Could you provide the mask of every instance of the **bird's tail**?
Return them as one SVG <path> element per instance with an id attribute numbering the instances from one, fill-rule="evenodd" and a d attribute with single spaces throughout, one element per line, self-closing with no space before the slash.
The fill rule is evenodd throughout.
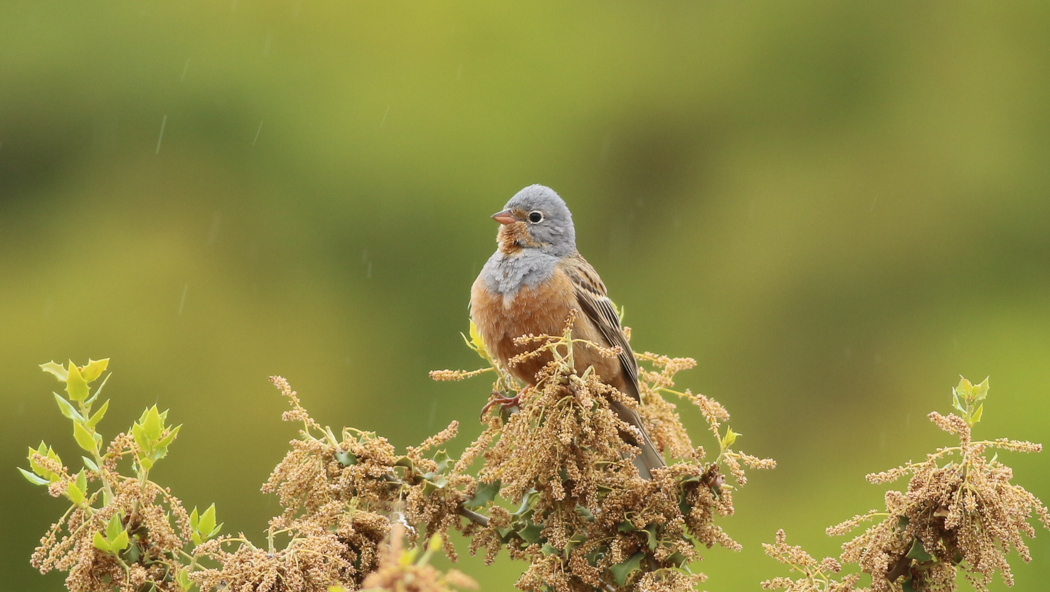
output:
<path id="1" fill-rule="evenodd" d="M 633 457 L 632 461 L 642 478 L 646 480 L 651 480 L 651 474 L 652 470 L 666 466 L 664 459 L 650 439 L 643 426 L 637 411 L 628 407 L 616 400 L 610 400 L 611 407 L 621 420 L 637 429 L 641 436 L 641 442 L 634 433 L 624 434 L 626 441 L 640 448 L 640 452 Z"/>

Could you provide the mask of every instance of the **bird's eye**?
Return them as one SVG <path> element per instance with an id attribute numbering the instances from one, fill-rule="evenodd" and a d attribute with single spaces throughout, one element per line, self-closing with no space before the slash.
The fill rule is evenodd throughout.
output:
<path id="1" fill-rule="evenodd" d="M 528 214 L 529 221 L 533 223 L 540 223 L 543 219 L 543 214 L 539 211 L 534 211 Z"/>

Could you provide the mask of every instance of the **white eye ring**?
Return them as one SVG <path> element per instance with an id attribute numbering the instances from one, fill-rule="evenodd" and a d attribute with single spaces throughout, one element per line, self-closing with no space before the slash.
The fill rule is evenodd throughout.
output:
<path id="1" fill-rule="evenodd" d="M 543 220 L 543 216 L 542 212 L 538 211 L 531 211 L 528 216 L 529 221 L 533 223 L 538 223 Z"/>

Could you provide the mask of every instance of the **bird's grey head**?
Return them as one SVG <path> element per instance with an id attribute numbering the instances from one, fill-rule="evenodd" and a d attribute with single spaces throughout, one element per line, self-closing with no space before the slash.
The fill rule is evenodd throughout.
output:
<path id="1" fill-rule="evenodd" d="M 531 185 L 521 190 L 508 201 L 504 210 L 492 216 L 501 224 L 498 239 L 500 250 L 508 254 L 527 248 L 536 248 L 546 253 L 560 257 L 571 255 L 576 252 L 575 233 L 571 214 L 564 201 L 551 189 L 542 185 Z"/>

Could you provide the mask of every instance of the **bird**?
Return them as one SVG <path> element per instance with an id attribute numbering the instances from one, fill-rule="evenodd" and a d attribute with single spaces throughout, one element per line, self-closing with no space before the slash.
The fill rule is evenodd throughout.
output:
<path id="1" fill-rule="evenodd" d="M 554 190 L 542 185 L 530 185 L 517 193 L 492 218 L 500 224 L 497 236 L 497 249 L 484 265 L 471 290 L 470 310 L 472 318 L 490 356 L 529 387 L 536 386 L 536 375 L 550 360 L 550 354 L 528 358 L 515 365 L 508 364 L 509 359 L 538 346 L 514 343 L 515 338 L 527 335 L 562 335 L 570 314 L 575 315 L 571 338 L 585 340 L 606 348 L 620 348 L 617 357 L 603 356 L 592 347 L 578 342 L 573 345 L 573 358 L 578 375 L 591 366 L 601 381 L 640 403 L 637 361 L 622 328 L 619 316 L 599 275 L 577 250 L 572 215 L 565 202 Z M 632 460 L 642 479 L 650 480 L 654 469 L 667 465 L 645 430 L 636 409 L 610 398 L 609 405 L 620 419 L 637 429 L 638 434 L 622 432 L 621 437 L 641 450 Z M 495 401 L 516 404 L 517 398 Z"/>

